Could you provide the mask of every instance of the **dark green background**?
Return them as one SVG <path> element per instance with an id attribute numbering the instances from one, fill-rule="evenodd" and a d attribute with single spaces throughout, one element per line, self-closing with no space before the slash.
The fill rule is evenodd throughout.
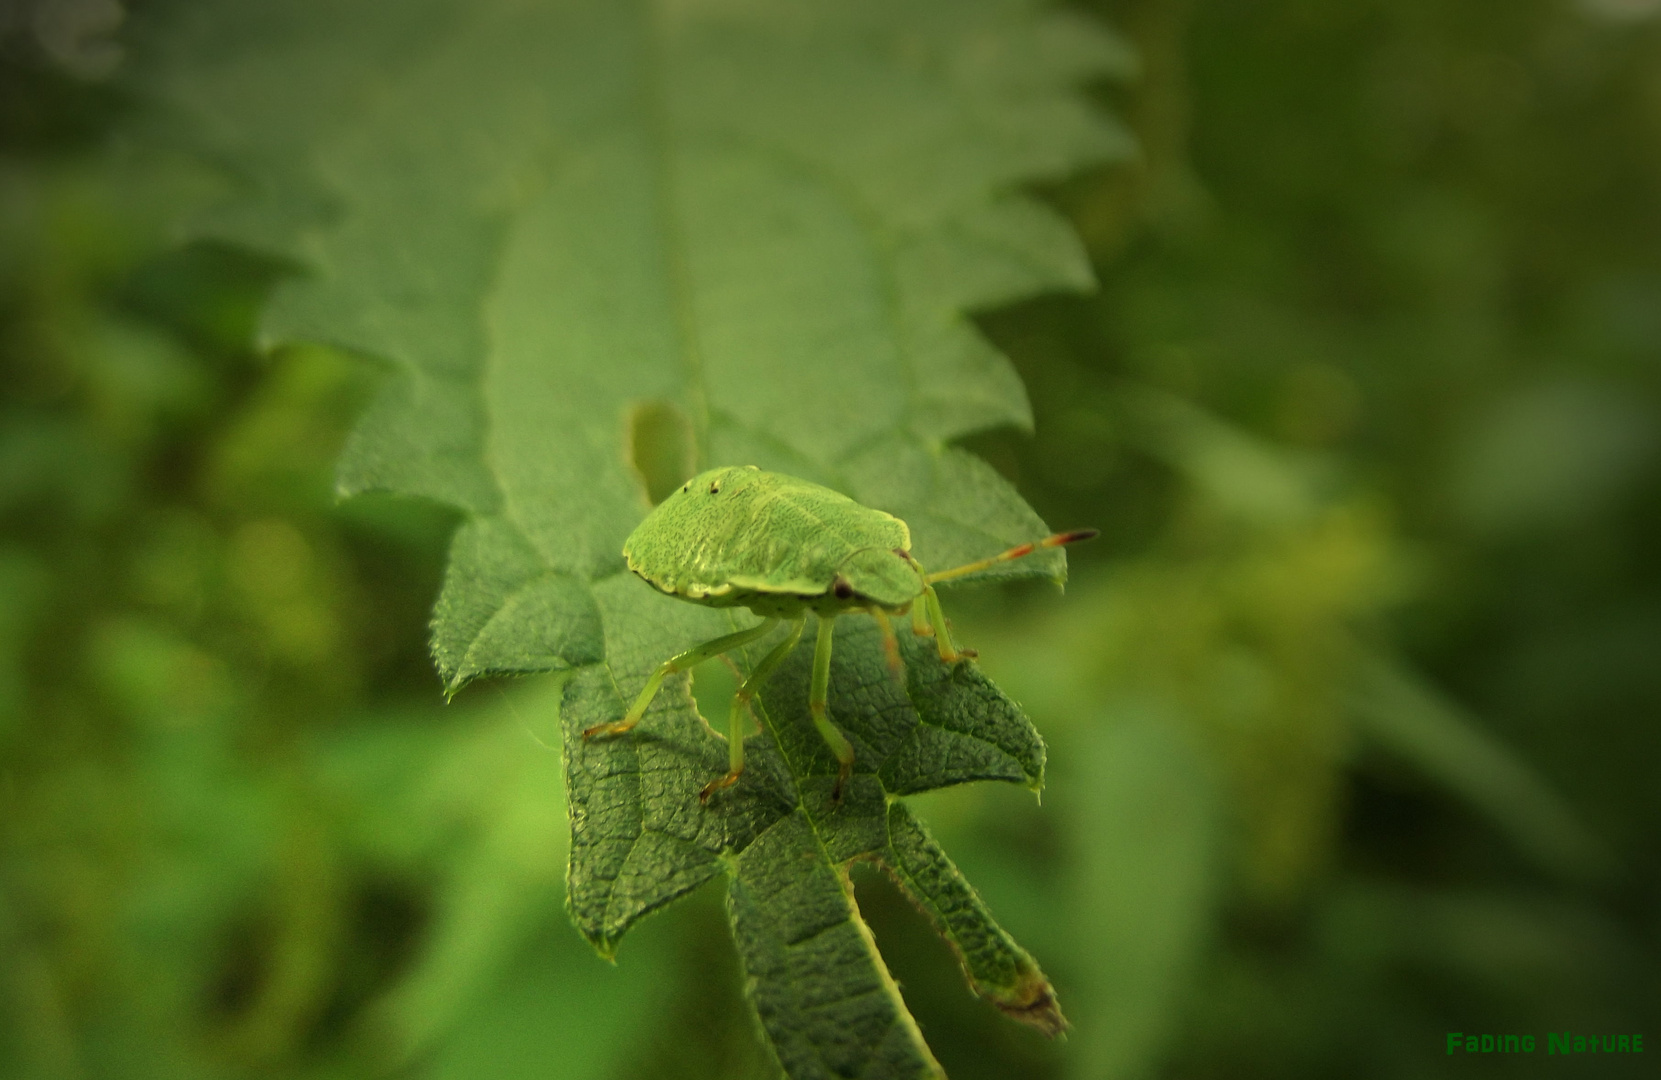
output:
<path id="1" fill-rule="evenodd" d="M 1099 95 L 1138 132 L 1144 159 L 1048 191 L 1087 239 L 1102 290 L 982 315 L 1027 382 L 1038 434 L 989 433 L 972 441 L 1055 527 L 1100 526 L 1064 599 L 1038 588 L 947 595 L 959 632 L 1051 741 L 1046 800 L 984 784 L 916 800 L 945 846 L 1054 979 L 1076 1031 L 1052 1045 L 967 995 L 948 952 L 884 880 L 860 878 L 860 901 L 930 1043 L 953 1077 L 1533 1075 L 1548 1062 L 1445 1056 L 1446 1032 L 1601 1034 L 1642 1032 L 1661 1053 L 1661 424 L 1661 7 L 1617 0 L 1149 1 L 1098 5 L 1142 55 L 1141 80 Z M 425 641 L 451 519 L 395 500 L 332 501 L 329 464 L 378 374 L 323 350 L 255 353 L 253 314 L 279 268 L 216 249 L 173 250 L 163 229 L 182 180 L 126 172 L 107 138 L 133 109 L 95 42 L 66 47 L 23 7 L 4 27 L 0 133 L 0 1074 L 22 1076 L 763 1076 L 715 892 L 649 921 L 607 968 L 560 912 L 564 825 L 546 684 L 474 688 L 446 709 Z M 1418 756 L 1379 734 L 1378 712 L 1436 718 Z M 1575 1063 L 1596 1075 L 1641 1075 L 1646 1058 Z M 1414 688 L 1390 710 L 1377 704 L 1380 669 Z M 717 717 L 723 672 L 711 666 L 697 689 Z M 1523 779 L 1491 785 L 1496 754 Z M 1480 753 L 1447 732 L 1485 731 Z"/>

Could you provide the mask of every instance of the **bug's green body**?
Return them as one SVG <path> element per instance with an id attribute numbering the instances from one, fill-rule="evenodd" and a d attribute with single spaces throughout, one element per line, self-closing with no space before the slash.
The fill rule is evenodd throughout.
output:
<path id="1" fill-rule="evenodd" d="M 704 788 L 702 798 L 737 781 L 743 767 L 742 717 L 760 685 L 800 640 L 809 610 L 819 617 L 809 704 L 813 722 L 838 759 L 840 770 L 833 797 L 837 799 L 854 763 L 854 748 L 827 716 L 827 701 L 833 627 L 836 616 L 855 611 L 870 612 L 882 627 L 891 665 L 898 669 L 899 655 L 888 615 L 912 613 L 914 632 L 935 637 L 942 662 L 954 663 L 973 654 L 955 649 L 932 582 L 973 572 L 1045 548 L 1089 538 L 1093 531 L 1058 534 L 949 571 L 928 575 L 910 554 L 910 532 L 903 521 L 811 482 L 746 466 L 711 469 L 693 478 L 655 508 L 625 541 L 623 552 L 628 568 L 668 596 L 713 607 L 746 607 L 765 618 L 761 624 L 718 638 L 665 661 L 651 676 L 622 720 L 586 729 L 584 738 L 625 734 L 638 724 L 666 676 L 766 636 L 785 618 L 792 629 L 753 669 L 736 694 L 729 722 L 730 771 Z"/>
<path id="2" fill-rule="evenodd" d="M 663 592 L 681 599 L 716 607 L 744 606 L 764 616 L 791 618 L 806 608 L 824 616 L 875 606 L 891 610 L 904 607 L 923 594 L 927 581 L 908 555 L 911 543 L 906 523 L 886 513 L 866 507 L 831 489 L 789 476 L 766 472 L 753 467 L 723 467 L 699 474 L 655 508 L 625 541 L 623 550 L 629 569 Z"/>

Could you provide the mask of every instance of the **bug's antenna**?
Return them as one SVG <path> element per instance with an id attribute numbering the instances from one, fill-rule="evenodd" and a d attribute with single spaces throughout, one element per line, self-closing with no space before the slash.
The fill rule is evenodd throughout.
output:
<path id="1" fill-rule="evenodd" d="M 995 556 L 936 573 L 928 574 L 925 580 L 930 584 L 982 571 L 1000 563 L 1015 560 L 1043 549 L 1058 547 L 1089 540 L 1099 535 L 1099 529 L 1081 529 L 1052 535 L 1039 541 L 1022 544 L 1007 550 Z"/>

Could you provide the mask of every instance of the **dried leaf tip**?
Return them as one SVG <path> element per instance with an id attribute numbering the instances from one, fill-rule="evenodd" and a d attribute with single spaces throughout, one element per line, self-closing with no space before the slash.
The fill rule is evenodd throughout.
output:
<path id="1" fill-rule="evenodd" d="M 1026 974 L 1009 997 L 996 996 L 991 999 L 997 1008 L 1011 1018 L 1036 1028 L 1046 1036 L 1053 1039 L 1065 1032 L 1070 1026 L 1060 1008 L 1051 984 L 1041 973 L 1034 969 Z"/>

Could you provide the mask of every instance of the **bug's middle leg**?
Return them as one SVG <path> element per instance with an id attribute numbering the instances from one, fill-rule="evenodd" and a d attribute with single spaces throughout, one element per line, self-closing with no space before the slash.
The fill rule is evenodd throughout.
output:
<path id="1" fill-rule="evenodd" d="M 744 718 L 751 702 L 763 682 L 791 651 L 799 641 L 805 625 L 805 613 L 795 617 L 790 633 L 760 661 L 740 686 L 733 699 L 729 719 L 728 735 L 730 768 L 728 773 L 707 785 L 700 793 L 700 802 L 707 801 L 713 793 L 735 783 L 744 769 Z"/>
<path id="2" fill-rule="evenodd" d="M 764 636 L 780 622 L 779 618 L 768 618 L 756 626 L 715 639 L 675 656 L 666 661 L 655 670 L 622 720 L 593 726 L 583 731 L 583 739 L 624 734 L 638 724 L 664 680 L 670 674 L 691 669 L 704 661 Z"/>
<path id="3" fill-rule="evenodd" d="M 809 699 L 810 712 L 815 726 L 838 760 L 839 772 L 832 794 L 832 802 L 839 802 L 844 785 L 851 771 L 855 755 L 851 744 L 829 719 L 827 713 L 828 688 L 835 615 L 821 615 L 819 621 Z"/>

